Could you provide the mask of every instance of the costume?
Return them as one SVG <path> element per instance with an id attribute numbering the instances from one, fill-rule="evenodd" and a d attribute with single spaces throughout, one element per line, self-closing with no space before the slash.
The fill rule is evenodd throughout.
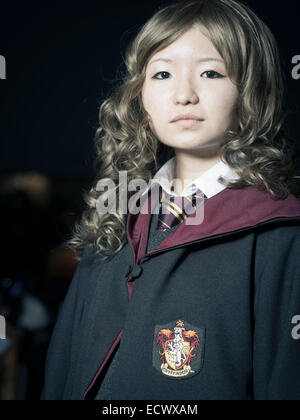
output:
<path id="1" fill-rule="evenodd" d="M 269 194 L 253 186 L 238 190 L 222 189 L 211 195 L 202 184 L 202 191 L 209 197 L 204 206 L 204 218 L 201 224 L 189 225 L 186 220 L 169 232 L 161 232 L 158 238 L 153 228 L 157 214 L 151 214 L 158 203 L 149 199 L 149 194 L 139 194 L 135 202 L 148 212 L 128 213 L 127 224 L 128 241 L 118 254 L 105 261 L 86 247 L 60 311 L 48 351 L 42 399 L 94 399 L 103 379 L 101 375 L 114 356 L 109 378 L 109 395 L 112 400 L 205 400 L 300 399 L 300 341 L 292 338 L 292 318 L 300 313 L 300 201 L 291 194 L 286 200 L 272 200 Z"/>

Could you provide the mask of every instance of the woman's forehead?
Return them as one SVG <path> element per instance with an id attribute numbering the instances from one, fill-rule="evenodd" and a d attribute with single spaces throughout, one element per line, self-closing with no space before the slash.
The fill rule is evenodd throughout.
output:
<path id="1" fill-rule="evenodd" d="M 210 40 L 197 28 L 192 28 L 166 47 L 153 54 L 149 61 L 149 66 L 156 62 L 160 61 L 170 63 L 182 60 L 191 55 L 196 63 L 207 61 L 217 61 L 224 63 L 222 58 Z"/>

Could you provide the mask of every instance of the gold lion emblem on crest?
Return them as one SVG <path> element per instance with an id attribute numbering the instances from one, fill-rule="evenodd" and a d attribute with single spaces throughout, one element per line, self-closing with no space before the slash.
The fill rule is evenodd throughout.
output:
<path id="1" fill-rule="evenodd" d="M 185 376 L 194 372 L 191 368 L 191 363 L 196 354 L 193 353 L 195 349 L 199 346 L 200 342 L 198 334 L 193 330 L 186 331 L 184 325 L 184 321 L 178 320 L 173 330 L 167 329 L 160 329 L 156 337 L 156 344 L 161 347 L 158 351 L 162 363 L 161 368 L 162 373 L 169 376 Z"/>

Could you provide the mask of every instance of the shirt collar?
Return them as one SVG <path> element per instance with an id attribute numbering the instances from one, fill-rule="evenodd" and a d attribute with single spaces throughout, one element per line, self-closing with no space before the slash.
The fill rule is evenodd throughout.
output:
<path id="1" fill-rule="evenodd" d="M 192 194 L 198 187 L 209 199 L 226 188 L 226 186 L 218 182 L 218 178 L 222 176 L 228 180 L 232 181 L 240 178 L 227 164 L 220 160 L 220 161 L 206 171 L 199 177 L 186 186 L 182 192 L 181 196 Z M 144 195 L 151 188 L 153 184 L 158 182 L 164 189 L 169 194 L 176 196 L 175 192 L 171 192 L 169 186 L 170 182 L 175 178 L 175 174 L 176 156 L 174 156 L 164 164 L 154 176 L 146 190 L 141 194 Z"/>

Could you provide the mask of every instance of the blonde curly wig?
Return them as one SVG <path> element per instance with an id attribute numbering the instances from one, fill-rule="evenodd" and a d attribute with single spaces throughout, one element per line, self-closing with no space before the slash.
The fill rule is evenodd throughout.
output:
<path id="1" fill-rule="evenodd" d="M 226 163 L 241 177 L 232 183 L 220 177 L 219 181 L 228 188 L 238 189 L 253 185 L 268 192 L 274 200 L 285 199 L 290 193 L 299 196 L 299 179 L 295 176 L 296 170 L 292 140 L 285 135 L 282 126 L 287 114 L 285 106 L 286 95 L 285 80 L 282 70 L 277 43 L 269 28 L 243 3 L 232 0 L 196 0 L 194 1 L 179 1 L 160 9 L 143 25 L 135 38 L 127 48 L 125 56 L 126 71 L 122 75 L 121 82 L 101 105 L 99 112 L 99 126 L 95 134 L 95 160 L 94 164 L 95 180 L 89 191 L 84 191 L 85 208 L 64 245 L 74 251 L 76 258 L 80 261 L 82 248 L 89 245 L 96 253 L 106 259 L 120 251 L 127 241 L 126 232 L 127 215 L 120 212 L 100 214 L 96 207 L 99 196 L 104 200 L 108 200 L 110 192 L 106 191 L 99 193 L 96 187 L 99 179 L 109 178 L 121 189 L 118 183 L 120 171 L 127 171 L 127 181 L 142 179 L 149 182 L 160 167 L 175 154 L 173 149 L 161 143 L 151 130 L 148 116 L 143 107 L 141 95 L 147 64 L 153 55 L 168 46 L 194 25 L 210 40 L 224 60 L 229 77 L 237 86 L 239 91 L 238 110 L 239 127 L 236 132 L 228 131 L 221 149 L 221 160 Z"/>

